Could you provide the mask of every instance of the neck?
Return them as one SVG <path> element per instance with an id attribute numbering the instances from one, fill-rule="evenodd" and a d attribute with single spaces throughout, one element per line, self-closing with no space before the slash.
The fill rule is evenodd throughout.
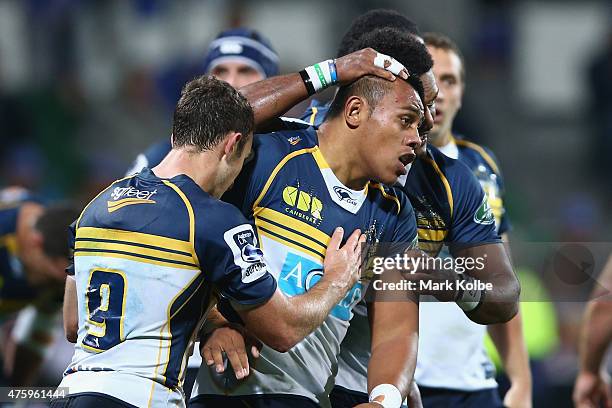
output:
<path id="1" fill-rule="evenodd" d="M 354 142 L 350 139 L 354 135 L 339 120 L 331 119 L 323 123 L 317 132 L 320 150 L 335 176 L 346 186 L 354 190 L 359 190 L 363 189 L 369 180 L 365 173 Z"/>
<path id="2" fill-rule="evenodd" d="M 217 151 L 211 150 L 200 152 L 188 147 L 184 147 L 177 149 L 172 149 L 159 165 L 152 169 L 156 176 L 163 178 L 171 178 L 181 174 L 189 177 L 199 186 L 205 191 L 211 195 L 218 198 L 223 194 L 216 181 L 218 168 L 215 164 L 219 161 Z"/>
<path id="3" fill-rule="evenodd" d="M 435 147 L 440 148 L 445 146 L 451 142 L 453 138 L 452 133 L 449 128 L 449 130 L 439 133 L 441 134 L 437 137 L 433 138 L 430 137 L 430 141 Z"/>

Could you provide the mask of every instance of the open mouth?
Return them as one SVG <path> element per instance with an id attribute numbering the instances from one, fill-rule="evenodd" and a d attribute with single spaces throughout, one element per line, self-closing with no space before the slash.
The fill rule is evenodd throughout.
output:
<path id="1" fill-rule="evenodd" d="M 413 162 L 416 157 L 417 156 L 413 153 L 408 153 L 403 155 L 399 157 L 399 159 L 401 163 L 405 166 Z"/>

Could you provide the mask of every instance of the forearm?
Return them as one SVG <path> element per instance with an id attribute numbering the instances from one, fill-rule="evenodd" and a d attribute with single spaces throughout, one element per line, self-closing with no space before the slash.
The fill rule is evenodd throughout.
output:
<path id="1" fill-rule="evenodd" d="M 345 289 L 337 286 L 323 278 L 305 294 L 288 298 L 287 307 L 283 310 L 281 315 L 288 329 L 288 332 L 293 334 L 292 343 L 296 344 L 321 325 L 328 316 L 332 309 L 342 300 L 346 293 Z"/>
<path id="2" fill-rule="evenodd" d="M 373 388 L 380 384 L 391 384 L 398 388 L 403 398 L 407 396 L 414 374 L 416 362 L 418 343 L 418 335 L 416 332 L 403 339 L 396 339 L 392 338 L 387 341 L 380 343 L 377 347 L 372 349 L 372 354 L 368 366 L 368 392 L 371 392 Z"/>
<path id="3" fill-rule="evenodd" d="M 599 373 L 607 349 L 609 344 L 612 339 L 612 301 L 607 300 L 605 301 L 592 301 L 588 304 L 582 329 L 580 343 L 580 370 L 594 373 Z"/>
<path id="4" fill-rule="evenodd" d="M 346 294 L 347 289 L 339 287 L 324 278 L 307 292 L 301 295 L 290 297 L 285 296 L 277 288 L 277 293 L 264 306 L 243 310 L 238 310 L 249 332 L 270 347 L 280 352 L 286 352 L 321 325 L 332 309 Z"/>
<path id="5" fill-rule="evenodd" d="M 261 125 L 270 120 L 281 116 L 291 108 L 309 97 L 308 93 L 299 73 L 295 73 L 282 76 L 274 77 L 240 88 L 240 92 L 245 96 L 253 108 L 256 127 Z"/>
<path id="6" fill-rule="evenodd" d="M 368 392 L 371 393 L 374 388 L 381 384 L 391 384 L 399 390 L 402 400 L 408 395 L 415 370 L 418 344 L 418 304 L 410 300 L 400 301 L 386 301 L 382 300 L 369 304 L 368 315 L 370 320 L 372 337 L 371 350 L 371 356 L 368 367 Z"/>
<path id="7" fill-rule="evenodd" d="M 476 323 L 483 324 L 495 324 L 509 322 L 518 312 L 518 303 L 520 292 L 520 284 L 514 272 L 507 252 L 502 244 L 489 244 L 466 249 L 458 254 L 462 257 L 476 259 L 480 258 L 485 260 L 481 269 L 473 268 L 465 272 L 473 279 L 489 285 L 490 289 L 483 290 L 480 304 L 474 310 L 466 311 L 466 316 Z"/>
<path id="8" fill-rule="evenodd" d="M 531 387 L 531 374 L 529 366 L 529 359 L 524 339 L 522 325 L 522 319 L 520 313 L 507 323 L 497 324 L 488 326 L 488 331 L 495 346 L 500 356 L 506 372 L 512 384 L 522 384 L 520 385 Z"/>

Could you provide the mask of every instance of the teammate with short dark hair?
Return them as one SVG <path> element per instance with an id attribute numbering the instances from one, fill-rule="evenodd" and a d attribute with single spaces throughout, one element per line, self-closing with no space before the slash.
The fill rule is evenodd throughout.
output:
<path id="1" fill-rule="evenodd" d="M 246 99 L 228 84 L 210 77 L 202 77 L 188 83 L 184 88 L 174 114 L 172 150 L 158 166 L 114 182 L 87 205 L 71 229 L 74 235 L 74 264 L 68 271 L 64 308 L 67 337 L 76 340 L 75 353 L 60 385 L 68 389 L 69 397 L 53 400 L 51 407 L 185 406 L 182 385 L 186 366 L 198 328 L 218 297 L 224 299 L 232 305 L 251 332 L 276 350 L 285 351 L 316 328 L 358 279 L 360 233 L 357 229 L 340 249 L 343 231 L 335 227 L 324 249 L 328 255 L 322 267 L 325 272 L 314 289 L 301 296 L 287 297 L 280 291 L 268 268 L 252 227 L 234 206 L 217 200 L 233 182 L 250 152 L 252 143 L 253 113 Z"/>
<path id="2" fill-rule="evenodd" d="M 68 226 L 78 214 L 77 210 L 68 204 L 56 204 L 45 207 L 39 199 L 25 189 L 17 187 L 11 187 L 0 190 L 0 325 L 15 324 L 8 332 L 2 349 L 3 375 L 2 384 L 9 386 L 28 386 L 34 384 L 46 350 L 53 340 L 53 324 L 61 307 L 62 286 L 65 279 L 65 269 L 69 260 Z"/>
<path id="3" fill-rule="evenodd" d="M 436 325 L 422 325 L 418 361 L 415 379 L 420 388 L 424 407 L 450 406 L 460 402 L 465 406 L 502 406 L 494 378 L 495 370 L 484 349 L 485 327 L 474 324 L 464 317 L 464 313 L 448 304 L 428 301 L 421 304 L 420 315 L 422 321 L 436 321 Z M 508 223 L 502 201 L 503 181 L 496 162 L 489 150 L 470 142 L 457 140 L 452 135 L 453 120 L 460 106 L 465 82 L 465 68 L 460 49 L 447 37 L 440 34 L 428 33 L 423 36 L 428 49 L 434 60 L 433 70 L 440 90 L 436 102 L 435 124 L 429 135 L 429 142 L 440 149 L 437 154 L 447 161 L 440 152 L 466 165 L 480 183 L 486 194 L 480 208 L 472 218 L 475 223 L 487 224 L 496 234 L 505 235 L 508 229 Z M 489 331 L 494 342 L 499 351 L 511 382 L 511 387 L 504 400 L 506 406 L 531 406 L 531 378 L 519 315 L 506 323 L 488 326 Z M 433 249 L 437 245 L 458 239 L 453 227 L 447 230 L 449 224 L 446 212 L 438 212 L 440 219 L 428 217 L 429 204 L 427 198 L 418 212 L 424 231 L 420 235 L 422 247 L 426 245 Z M 454 211 L 460 211 L 464 205 L 453 188 L 452 175 L 447 175 L 444 166 L 440 165 L 452 188 L 448 201 L 454 203 Z M 450 333 L 460 334 L 458 339 L 450 344 L 447 338 Z M 487 264 L 496 259 L 489 254 Z M 450 246 L 451 254 L 457 256 Z M 471 256 L 483 256 L 475 253 Z M 485 207 L 488 213 L 485 218 Z"/>
<path id="4" fill-rule="evenodd" d="M 199 73 L 207 73 L 219 79 L 227 82 L 236 89 L 269 77 L 279 74 L 279 58 L 270 41 L 257 31 L 249 28 L 234 28 L 220 32 L 208 47 L 207 53 L 203 61 L 199 66 Z M 172 148 L 169 137 L 152 145 L 137 157 L 125 175 L 133 174 L 145 167 L 151 168 L 159 164 Z"/>
<path id="5" fill-rule="evenodd" d="M 401 58 L 380 57 L 372 50 L 363 50 L 334 64 L 327 61 L 305 69 L 302 73 L 275 78 L 273 88 L 282 89 L 297 99 L 308 97 L 307 91 L 317 91 L 322 82 L 334 84 L 332 71 L 345 82 L 337 94 L 335 115 L 328 117 L 319 130 L 309 127 L 303 130 L 284 131 L 258 136 L 255 143 L 255 156 L 236 183 L 235 201 L 253 221 L 264 246 L 273 256 L 281 271 L 277 279 L 282 290 L 289 294 L 298 294 L 311 289 L 325 255 L 320 250 L 335 223 L 350 228 L 358 226 L 367 232 L 368 242 L 389 242 L 397 244 L 398 254 L 416 245 L 416 225 L 411 206 L 404 195 L 392 188 L 384 187 L 381 183 L 393 184 L 405 171 L 405 166 L 414 159 L 420 140 L 417 128 L 423 117 L 423 106 L 417 89 L 423 90 L 419 78 L 422 72 L 404 72 Z M 190 405 L 196 407 L 238 406 L 267 407 L 306 407 L 329 406 L 329 398 L 340 344 L 352 317 L 354 307 L 362 299 L 366 282 L 359 282 L 318 329 L 282 356 L 264 346 L 259 359 L 251 368 L 251 374 L 229 390 L 214 380 L 214 374 L 204 365 L 199 372 Z M 369 375 L 373 400 L 402 400 L 411 381 L 415 349 L 417 304 L 402 292 L 403 302 L 384 302 L 376 298 L 369 305 L 372 312 L 373 328 L 372 356 Z M 358 56 L 371 55 L 374 62 L 379 57 L 381 66 L 396 66 L 408 78 L 389 81 L 377 77 L 347 78 L 339 67 Z M 432 63 L 422 43 L 411 37 L 397 39 L 406 42 L 405 54 L 422 61 L 427 71 Z M 288 107 L 276 99 L 271 107 L 262 102 L 255 105 L 256 115 L 261 121 L 275 116 L 274 109 Z M 250 90 L 263 96 L 266 83 L 247 86 L 247 96 Z M 309 74 L 314 71 L 323 73 L 321 82 Z"/>
<path id="6" fill-rule="evenodd" d="M 432 256 L 436 256 L 444 244 L 450 245 L 457 252 L 466 248 L 489 244 L 498 245 L 500 241 L 493 227 L 489 221 L 476 222 L 473 216 L 480 211 L 484 200 L 484 194 L 478 182 L 466 166 L 446 157 L 433 147 L 426 149 L 422 146 L 417 159 L 404 180 L 403 190 L 408 196 L 416 212 L 419 235 L 419 247 Z M 367 401 L 367 368 L 369 356 L 369 334 L 367 318 L 364 313 L 358 312 L 353 319 L 347 335 L 342 344 L 338 373 L 336 377 L 336 387 L 331 395 L 333 407 L 351 407 L 358 403 Z M 352 44 L 353 49 L 358 49 L 364 46 L 371 46 L 382 52 L 393 55 L 393 47 L 401 47 L 401 42 L 395 41 L 397 29 L 384 28 L 363 34 L 360 40 Z M 434 104 L 437 93 L 437 88 L 431 71 L 426 75 L 422 75 L 421 79 L 426 89 L 424 101 L 430 111 L 420 129 L 420 135 L 425 137 L 433 125 Z M 320 117 L 325 117 L 327 106 L 319 107 L 315 115 L 316 104 L 303 116 L 317 124 Z M 418 392 L 414 386 L 411 403 L 418 399 Z M 492 270 L 499 269 L 492 265 L 486 265 Z M 512 275 L 509 265 L 505 265 L 510 275 Z M 354 27 L 348 30 L 355 35 Z M 497 256 L 502 262 L 507 258 Z M 344 41 L 345 48 L 351 43 Z M 413 67 L 407 65 L 408 71 Z M 362 307 L 357 311 L 365 311 Z"/>

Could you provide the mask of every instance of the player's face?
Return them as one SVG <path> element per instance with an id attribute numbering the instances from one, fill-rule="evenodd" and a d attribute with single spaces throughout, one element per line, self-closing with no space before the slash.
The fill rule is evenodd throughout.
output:
<path id="1" fill-rule="evenodd" d="M 461 106 L 463 94 L 464 86 L 461 76 L 461 61 L 457 55 L 451 50 L 445 50 L 429 46 L 427 48 L 431 55 L 434 62 L 433 70 L 436 82 L 439 88 L 439 92 L 436 101 L 436 112 L 434 118 L 434 126 L 430 134 L 430 139 L 435 140 L 451 131 L 453 122 L 456 115 Z"/>
<path id="2" fill-rule="evenodd" d="M 418 131 L 419 125 L 423 116 L 423 105 L 416 91 L 405 81 L 397 80 L 390 91 L 378 103 L 365 125 L 364 141 L 360 146 L 363 152 L 361 156 L 367 158 L 363 164 L 368 168 L 369 178 L 388 184 L 393 184 L 402 175 L 406 174 L 405 166 L 413 161 L 416 156 L 416 150 L 421 143 Z"/>
<path id="3" fill-rule="evenodd" d="M 419 133 L 422 143 L 418 150 L 419 155 L 425 151 L 427 142 L 428 135 L 434 125 L 434 118 L 436 114 L 436 99 L 438 94 L 438 90 L 433 71 L 431 70 L 421 76 L 420 79 L 424 88 L 424 102 L 425 106 L 423 122 L 419 128 Z"/>
<path id="4" fill-rule="evenodd" d="M 215 66 L 210 73 L 218 79 L 228 82 L 233 87 L 237 89 L 247 85 L 264 79 L 264 76 L 259 73 L 258 71 L 249 65 L 239 62 L 234 62 L 228 61 Z"/>

